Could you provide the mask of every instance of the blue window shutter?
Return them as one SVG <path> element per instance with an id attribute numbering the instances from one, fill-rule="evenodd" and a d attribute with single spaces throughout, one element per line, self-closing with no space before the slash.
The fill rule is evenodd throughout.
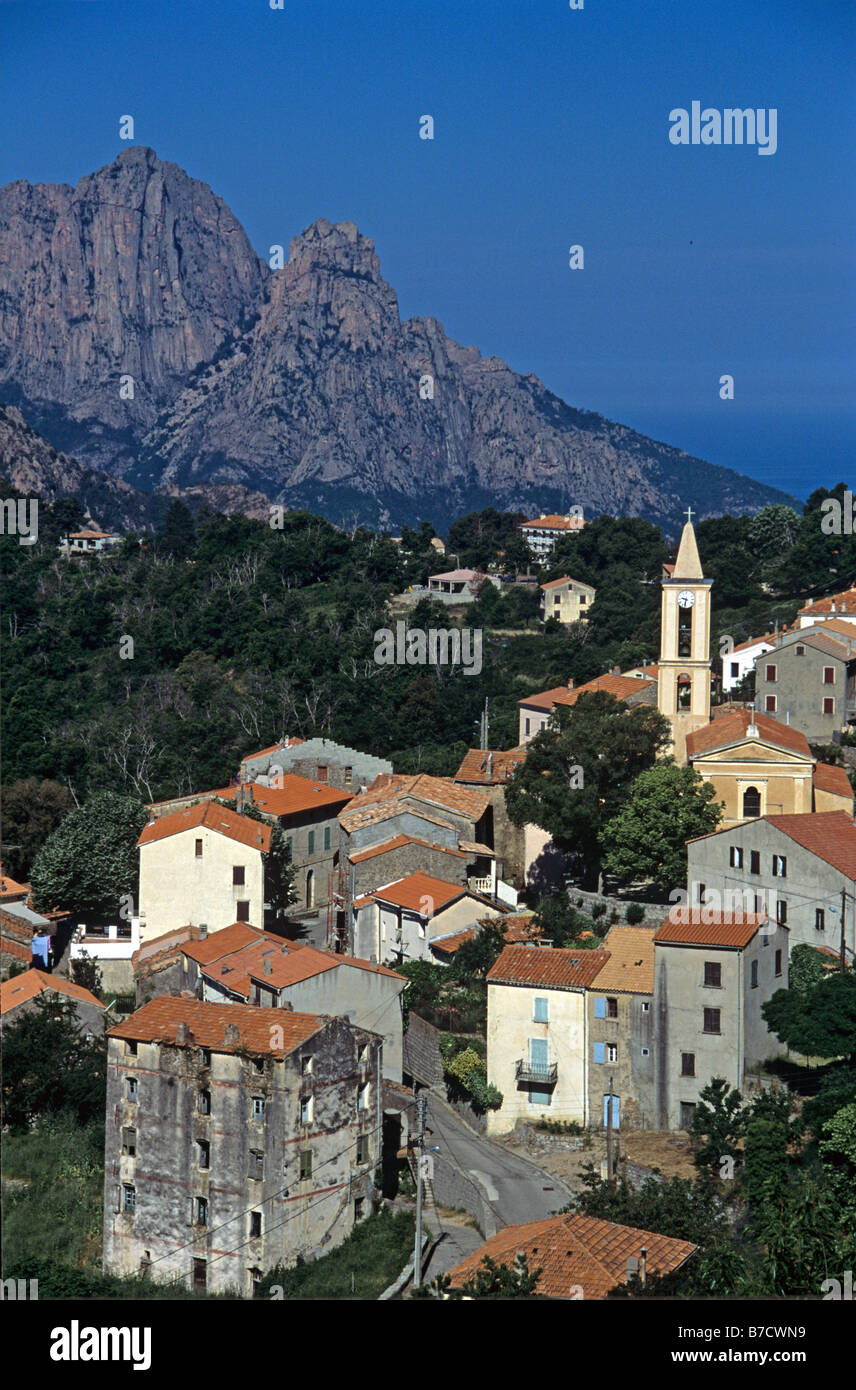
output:
<path id="1" fill-rule="evenodd" d="M 545 1072 L 548 1064 L 548 1060 L 547 1043 L 546 1039 L 530 1039 L 530 1067 L 539 1069 L 543 1068 Z"/>
<path id="2" fill-rule="evenodd" d="M 536 997 L 534 1001 L 534 1021 L 547 1023 L 548 1019 L 548 1002 L 547 998 L 541 997 Z"/>
<path id="3" fill-rule="evenodd" d="M 601 1042 L 596 1042 L 594 1045 L 594 1063 L 605 1063 L 605 1043 Z"/>
<path id="4" fill-rule="evenodd" d="M 594 1003 L 594 1018 L 606 1018 L 606 1002 L 605 998 L 596 997 Z"/>

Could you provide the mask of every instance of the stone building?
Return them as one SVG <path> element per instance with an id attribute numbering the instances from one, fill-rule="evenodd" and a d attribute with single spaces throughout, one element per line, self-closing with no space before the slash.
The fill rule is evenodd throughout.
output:
<path id="1" fill-rule="evenodd" d="M 653 992 L 654 988 L 654 927 L 614 925 L 602 944 L 608 956 L 587 991 L 589 1050 L 589 1119 L 593 1128 L 606 1128 L 611 1080 L 613 1128 L 617 1129 L 654 1128 L 656 1124 Z"/>
<path id="2" fill-rule="evenodd" d="M 413 960 L 435 960 L 432 950 L 433 943 L 476 925 L 480 919 L 500 915 L 500 909 L 465 885 L 443 881 L 418 870 L 397 882 L 384 885 L 353 901 L 353 955 L 375 962 L 392 961 L 398 964 Z"/>
<path id="3" fill-rule="evenodd" d="M 591 586 L 565 576 L 540 585 L 540 615 L 543 621 L 553 618 L 565 625 L 587 621 L 588 614 L 595 600 L 596 590 Z"/>
<path id="4" fill-rule="evenodd" d="M 263 781 L 268 778 L 275 786 L 277 775 L 292 773 L 319 784 L 346 791 L 353 796 L 362 785 L 368 787 L 380 774 L 391 774 L 393 770 L 391 762 L 323 738 L 314 738 L 307 740 L 287 739 L 242 759 L 240 767 L 240 781 Z"/>
<path id="5" fill-rule="evenodd" d="M 299 1255 L 311 1259 L 337 1246 L 371 1209 L 374 1194 L 372 1175 L 379 1161 L 382 1119 L 380 1038 L 346 1021 L 270 1008 L 213 1004 L 162 995 L 108 1032 L 103 1270 L 114 1275 L 142 1274 L 159 1281 L 178 1280 L 192 1289 L 253 1294 L 263 1274 L 277 1264 L 292 1265 Z"/>
<path id="6" fill-rule="evenodd" d="M 494 845 L 502 866 L 502 876 L 508 882 L 521 889 L 525 883 L 526 861 L 526 828 L 516 826 L 509 820 L 505 798 L 505 788 L 519 765 L 525 760 L 525 749 L 522 745 L 512 749 L 496 751 L 469 749 L 455 775 L 455 782 L 459 785 L 487 795 L 492 809 Z"/>
<path id="7" fill-rule="evenodd" d="M 785 1053 L 784 1045 L 766 1027 L 760 1008 L 778 990 L 788 988 L 788 929 L 763 914 L 744 914 L 676 908 L 654 933 L 654 988 L 657 1128 L 688 1130 L 702 1090 L 715 1077 L 725 1078 L 731 1088 L 743 1089 L 745 1075 L 768 1059 Z"/>
<path id="8" fill-rule="evenodd" d="M 417 871 L 423 871 L 435 877 L 463 885 L 467 883 L 469 858 L 466 852 L 453 847 L 432 842 L 417 836 L 398 834 L 362 850 L 356 850 L 348 854 L 349 878 L 352 897 L 358 897 L 381 884 L 395 881 Z"/>
<path id="9" fill-rule="evenodd" d="M 688 841 L 688 906 L 700 907 L 706 902 L 713 909 L 765 912 L 788 928 L 789 950 L 800 944 L 840 951 L 842 931 L 842 894 L 845 906 L 844 939 L 846 960 L 852 961 L 856 939 L 856 829 L 851 812 L 840 810 L 802 814 L 765 816 Z"/>
<path id="10" fill-rule="evenodd" d="M 834 743 L 851 723 L 856 705 L 856 625 L 841 623 L 848 632 L 828 631 L 825 623 L 815 627 L 800 629 L 778 637 L 775 647 L 755 658 L 755 707 L 764 713 L 802 732 L 812 744 Z"/>

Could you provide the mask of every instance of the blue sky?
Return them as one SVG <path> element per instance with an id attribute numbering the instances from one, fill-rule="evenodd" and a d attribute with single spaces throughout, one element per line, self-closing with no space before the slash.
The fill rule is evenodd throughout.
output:
<path id="1" fill-rule="evenodd" d="M 453 337 L 534 373 L 567 401 L 804 496 L 815 486 L 849 480 L 853 445 L 853 118 L 856 10 L 840 0 L 586 0 L 580 12 L 563 0 L 287 0 L 281 12 L 262 0 L 0 0 L 0 90 L 6 139 L 0 149 L 0 184 L 17 179 L 73 182 L 116 156 L 121 114 L 134 115 L 136 140 L 210 184 L 240 218 L 260 255 L 320 217 L 354 221 L 376 244 L 384 276 L 398 292 L 402 316 L 433 314 Z M 777 108 L 779 149 L 770 157 L 749 146 L 672 146 L 668 113 L 695 100 L 709 107 Z M 728 372 L 735 380 L 735 400 L 719 401 L 719 377 Z M 569 245 L 585 247 L 585 270 L 569 270 Z M 434 117 L 434 141 L 419 140 L 419 117 Z"/>

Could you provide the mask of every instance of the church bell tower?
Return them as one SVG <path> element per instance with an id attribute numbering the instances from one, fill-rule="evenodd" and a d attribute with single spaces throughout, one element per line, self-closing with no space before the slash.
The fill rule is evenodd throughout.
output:
<path id="1" fill-rule="evenodd" d="M 677 763 L 686 764 L 686 735 L 710 723 L 710 687 L 711 677 L 710 636 L 711 616 L 710 593 L 713 580 L 704 578 L 691 519 L 693 509 L 688 509 L 688 520 L 684 526 L 674 568 L 663 578 L 661 610 L 661 644 L 658 681 L 658 709 L 671 723 L 673 733 L 672 752 Z"/>

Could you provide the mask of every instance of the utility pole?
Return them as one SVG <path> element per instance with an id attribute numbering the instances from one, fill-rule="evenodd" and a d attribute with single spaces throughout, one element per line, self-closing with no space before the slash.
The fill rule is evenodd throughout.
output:
<path id="1" fill-rule="evenodd" d="M 613 1079 L 610 1075 L 609 1082 L 609 1087 L 607 1113 L 607 1181 L 610 1186 L 614 1186 L 613 1149 Z"/>
<path id="2" fill-rule="evenodd" d="M 840 945 L 840 973 L 846 972 L 846 946 L 845 925 L 846 903 L 846 889 L 842 888 L 841 895 L 841 922 Z"/>
<path id="3" fill-rule="evenodd" d="M 416 1222 L 413 1285 L 414 1289 L 420 1288 L 422 1280 L 422 1220 L 423 1198 L 423 1175 L 422 1177 L 425 1128 L 425 1104 L 424 1097 L 421 1093 L 417 1099 L 417 1115 L 416 1122 L 417 1132 L 415 1140 L 416 1152 Z"/>
<path id="4" fill-rule="evenodd" d="M 480 746 L 481 750 L 487 750 L 489 747 L 489 698 L 485 697 L 484 710 L 480 718 Z"/>

